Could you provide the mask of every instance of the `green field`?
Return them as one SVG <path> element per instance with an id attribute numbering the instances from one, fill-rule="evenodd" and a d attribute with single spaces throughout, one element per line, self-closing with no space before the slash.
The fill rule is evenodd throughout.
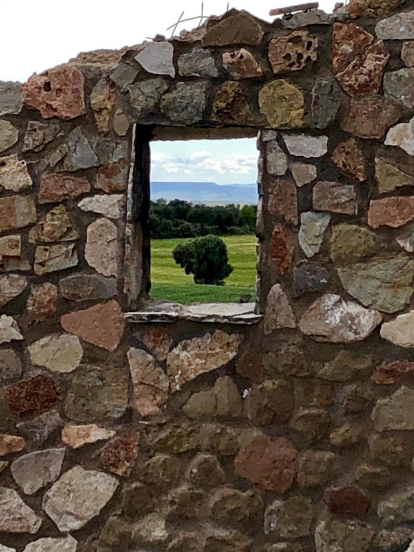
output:
<path id="1" fill-rule="evenodd" d="M 256 269 L 256 252 L 257 238 L 251 234 L 244 236 L 229 236 L 223 237 L 228 249 L 229 261 L 234 270 L 223 286 L 211 286 L 194 284 L 192 275 L 186 275 L 184 269 L 175 263 L 171 253 L 177 244 L 189 241 L 184 239 L 151 240 L 152 260 L 151 276 L 152 282 L 151 297 L 155 299 L 166 299 L 185 304 L 197 302 L 237 302 L 242 294 L 250 294 L 255 295 Z"/>

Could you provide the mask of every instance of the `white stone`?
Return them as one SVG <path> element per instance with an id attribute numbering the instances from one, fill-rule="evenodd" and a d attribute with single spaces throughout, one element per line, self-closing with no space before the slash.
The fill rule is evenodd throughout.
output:
<path id="1" fill-rule="evenodd" d="M 0 188 L 10 191 L 19 192 L 33 186 L 32 180 L 27 170 L 27 166 L 26 161 L 19 159 L 17 154 L 6 157 L 0 158 Z"/>
<path id="2" fill-rule="evenodd" d="M 76 552 L 78 543 L 72 536 L 69 535 L 65 538 L 43 538 L 36 541 L 27 545 L 23 552 Z"/>
<path id="3" fill-rule="evenodd" d="M 288 163 L 287 156 L 280 147 L 275 140 L 266 142 L 266 169 L 269 174 L 277 176 L 281 176 L 285 175 L 288 167 Z"/>
<path id="4" fill-rule="evenodd" d="M 83 527 L 92 519 L 97 516 L 113 496 L 119 484 L 116 478 L 103 472 L 86 470 L 79 466 L 76 466 L 62 476 L 45 495 L 43 501 L 43 509 L 46 513 L 55 523 L 61 532 L 67 532 L 79 530 Z"/>
<path id="5" fill-rule="evenodd" d="M 404 12 L 382 20 L 376 26 L 375 30 L 378 38 L 385 40 L 410 40 L 414 39 L 414 11 L 409 12 Z"/>
<path id="6" fill-rule="evenodd" d="M 168 75 L 174 78 L 175 76 L 175 69 L 173 63 L 174 46 L 169 42 L 165 41 L 163 42 L 153 42 L 147 45 L 135 58 L 148 73 L 159 75 Z"/>
<path id="7" fill-rule="evenodd" d="M 267 305 L 263 323 L 265 335 L 269 335 L 276 329 L 296 329 L 296 321 L 293 310 L 287 297 L 280 284 L 276 284 L 271 289 L 267 298 Z"/>
<path id="8" fill-rule="evenodd" d="M 414 348 L 414 309 L 409 312 L 398 316 L 395 319 L 383 324 L 380 331 L 381 337 L 394 344 L 406 348 Z"/>
<path id="9" fill-rule="evenodd" d="M 16 552 L 16 549 L 7 547 L 3 545 L 0 545 L 0 552 Z"/>
<path id="10" fill-rule="evenodd" d="M 407 123 L 401 123 L 390 129 L 388 133 L 385 141 L 385 145 L 399 147 L 408 153 L 409 155 L 414 156 L 414 117 Z"/>
<path id="11" fill-rule="evenodd" d="M 317 169 L 314 165 L 307 163 L 294 162 L 290 164 L 290 169 L 291 171 L 297 186 L 301 187 L 313 181 L 317 178 Z"/>
<path id="12" fill-rule="evenodd" d="M 328 136 L 316 136 L 301 134 L 289 134 L 283 133 L 283 139 L 290 154 L 297 157 L 312 158 L 319 158 L 325 155 L 328 150 Z"/>
<path id="13" fill-rule="evenodd" d="M 3 314 L 0 318 L 0 344 L 9 343 L 14 340 L 18 340 L 19 341 L 24 339 L 21 333 L 18 325 L 16 321 L 11 317 Z"/>
<path id="14" fill-rule="evenodd" d="M 105 276 L 118 276 L 118 231 L 116 225 L 106 218 L 100 218 L 88 226 L 87 231 L 87 242 L 85 248 L 85 256 L 86 260 L 90 266 Z"/>
<path id="15" fill-rule="evenodd" d="M 32 495 L 50 483 L 55 482 L 61 473 L 62 465 L 66 451 L 65 447 L 58 449 L 52 449 L 35 452 L 17 458 L 11 465 L 11 471 L 14 479 L 26 495 Z"/>
<path id="16" fill-rule="evenodd" d="M 305 212 L 301 214 L 301 225 L 299 233 L 299 242 L 302 249 L 307 257 L 311 258 L 320 251 L 326 230 L 331 220 L 331 215 L 326 213 Z"/>
<path id="17" fill-rule="evenodd" d="M 104 440 L 108 440 L 116 435 L 116 431 L 100 427 L 94 424 L 88 424 L 90 425 L 66 426 L 62 431 L 62 440 L 64 444 L 74 449 L 80 448 L 88 444 L 92 444 Z"/>
<path id="18" fill-rule="evenodd" d="M 31 359 L 33 365 L 43 366 L 54 372 L 63 373 L 69 373 L 74 371 L 79 365 L 82 359 L 83 351 L 80 341 L 75 335 L 64 334 L 60 335 L 53 335 L 40 339 L 28 347 Z"/>
<path id="19" fill-rule="evenodd" d="M 4 487 L 0 487 L 0 532 L 13 533 L 25 533 L 36 534 L 40 528 L 43 520 L 31 508 L 25 504 L 16 491 L 12 489 Z"/>
<path id="20" fill-rule="evenodd" d="M 85 212 L 92 212 L 100 214 L 112 219 L 118 220 L 122 218 L 124 214 L 124 196 L 121 194 L 113 194 L 109 195 L 97 195 L 85 198 L 78 203 L 80 209 Z"/>

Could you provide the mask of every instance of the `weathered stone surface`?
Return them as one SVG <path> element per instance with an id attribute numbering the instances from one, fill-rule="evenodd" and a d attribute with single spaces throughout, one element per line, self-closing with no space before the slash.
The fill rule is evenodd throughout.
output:
<path id="1" fill-rule="evenodd" d="M 355 186 L 336 182 L 320 181 L 313 187 L 313 206 L 315 210 L 324 211 L 330 211 L 328 212 L 350 215 L 356 215 L 358 209 L 357 196 Z"/>
<path id="2" fill-rule="evenodd" d="M 346 175 L 361 182 L 366 181 L 366 172 L 364 155 L 361 149 L 359 148 L 355 139 L 352 138 L 339 144 L 332 153 L 332 159 L 341 172 Z"/>
<path id="3" fill-rule="evenodd" d="M 204 552 L 248 552 L 251 548 L 252 540 L 238 530 L 222 530 L 215 531 L 212 535 L 208 535 L 205 543 Z"/>
<path id="4" fill-rule="evenodd" d="M 17 427 L 21 433 L 28 439 L 39 445 L 43 444 L 53 432 L 60 428 L 63 424 L 59 414 L 56 410 L 51 410 L 31 420 L 23 422 L 17 424 Z"/>
<path id="5" fill-rule="evenodd" d="M 36 248 L 34 270 L 36 274 L 40 276 L 49 273 L 67 269 L 77 266 L 79 261 L 77 251 L 75 244 L 53 244 L 55 245 L 43 246 L 39 246 Z"/>
<path id="6" fill-rule="evenodd" d="M 181 124 L 193 124 L 201 121 L 206 104 L 206 95 L 207 87 L 205 83 L 184 83 L 182 82 L 177 84 L 174 90 L 165 94 L 161 100 L 161 112 L 162 116 L 171 121 Z"/>
<path id="7" fill-rule="evenodd" d="M 414 391 L 407 387 L 403 386 L 390 397 L 378 401 L 376 406 L 373 411 L 372 416 L 375 426 L 378 431 L 395 430 L 410 430 L 414 429 L 414 414 L 411 405 L 414 398 Z"/>
<path id="8" fill-rule="evenodd" d="M 259 23 L 255 18 L 245 11 L 233 13 L 217 22 L 211 19 L 209 20 L 206 33 L 202 39 L 202 47 L 221 46 L 225 46 L 233 44 L 241 44 L 259 46 L 263 39 L 264 33 Z"/>
<path id="9" fill-rule="evenodd" d="M 167 75 L 173 78 L 175 77 L 175 69 L 173 63 L 174 46 L 170 42 L 164 41 L 162 42 L 152 42 L 146 45 L 137 56 L 135 56 L 136 61 L 149 73 L 157 75 Z"/>
<path id="10" fill-rule="evenodd" d="M 372 43 L 374 39 L 373 35 L 364 30 L 364 29 L 353 24 L 346 24 L 335 22 L 333 27 L 332 44 L 332 69 L 335 74 L 344 71 L 355 58 L 365 50 Z"/>
<path id="11" fill-rule="evenodd" d="M 36 121 L 29 121 L 24 139 L 23 148 L 23 153 L 30 151 L 39 152 L 43 150 L 47 144 L 51 142 L 56 138 L 60 131 L 60 124 L 56 121 L 52 121 L 47 123 Z"/>
<path id="12" fill-rule="evenodd" d="M 105 276 L 118 276 L 118 257 L 119 253 L 118 246 L 118 230 L 115 224 L 106 218 L 99 218 L 88 226 L 87 231 L 87 240 L 85 248 L 85 258 L 89 265 L 97 270 L 101 274 Z"/>
<path id="13" fill-rule="evenodd" d="M 300 434 L 303 440 L 308 443 L 316 442 L 324 438 L 329 432 L 331 421 L 330 415 L 326 410 L 319 408 L 301 408 L 295 412 L 290 423 L 290 427 L 296 432 Z"/>
<path id="14" fill-rule="evenodd" d="M 370 356 L 359 356 L 347 351 L 340 351 L 331 362 L 326 362 L 318 372 L 318 377 L 333 382 L 344 382 L 351 381 L 365 377 L 372 371 L 372 360 Z"/>
<path id="15" fill-rule="evenodd" d="M 270 42 L 269 49 L 269 60 L 274 74 L 278 74 L 288 72 L 301 70 L 317 59 L 319 42 L 318 38 L 312 37 L 307 30 L 296 30 L 286 36 L 275 38 Z"/>
<path id="16" fill-rule="evenodd" d="M 42 538 L 26 546 L 23 552 L 76 552 L 78 546 L 78 542 L 71 536 L 69 535 L 65 538 Z"/>
<path id="17" fill-rule="evenodd" d="M 143 118 L 151 116 L 155 114 L 163 94 L 168 90 L 169 86 L 163 78 L 155 78 L 132 85 L 129 87 L 130 95 L 130 103 L 134 114 L 139 118 Z"/>
<path id="18" fill-rule="evenodd" d="M 298 209 L 297 188 L 292 180 L 288 178 L 280 178 L 272 180 L 272 181 L 268 191 L 269 195 L 268 206 L 270 213 L 275 216 L 281 216 L 286 222 L 294 225 L 298 225 Z"/>
<path id="19" fill-rule="evenodd" d="M 368 213 L 368 224 L 375 229 L 384 226 L 388 226 L 394 228 L 400 227 L 414 220 L 414 196 L 406 196 L 404 197 L 391 197 L 375 200 L 371 200 Z"/>
<path id="20" fill-rule="evenodd" d="M 40 528 L 43 520 L 28 506 L 22 500 L 15 490 L 4 487 L 0 487 L 0 532 L 17 533 L 25 533 L 36 534 Z"/>
<path id="21" fill-rule="evenodd" d="M 85 193 L 89 192 L 91 187 L 88 181 L 83 178 L 78 178 L 52 173 L 54 174 L 42 175 L 40 188 L 38 196 L 39 203 L 51 203 L 63 201 L 69 199 L 74 199 Z"/>
<path id="22" fill-rule="evenodd" d="M 26 445 L 25 441 L 22 437 L 4 434 L 0 434 L 0 457 L 6 456 L 6 455 L 20 452 L 24 449 Z"/>
<path id="23" fill-rule="evenodd" d="M 71 301 L 79 302 L 100 299 L 107 299 L 115 296 L 117 292 L 116 287 L 116 280 L 112 278 L 106 278 L 102 276 L 91 274 L 75 274 L 62 279 L 59 282 L 60 291 L 63 297 Z"/>
<path id="24" fill-rule="evenodd" d="M 11 196 L 0 199 L 0 232 L 14 229 L 23 228 L 36 222 L 36 208 L 32 198 L 25 196 Z"/>
<path id="25" fill-rule="evenodd" d="M 63 65 L 38 75 L 34 74 L 23 87 L 22 95 L 24 104 L 39 111 L 44 119 L 56 117 L 67 120 L 75 118 L 85 113 L 84 88 L 84 78 L 82 72 L 72 65 Z"/>
<path id="26" fill-rule="evenodd" d="M 17 416 L 30 412 L 34 412 L 48 409 L 56 405 L 60 399 L 60 394 L 53 380 L 46 376 L 40 374 L 29 379 L 8 387 L 5 389 L 5 398 L 9 408 L 12 413 Z"/>
<path id="27" fill-rule="evenodd" d="M 118 85 L 122 89 L 133 82 L 137 76 L 140 70 L 139 67 L 131 65 L 127 63 L 120 62 L 115 69 L 110 75 L 110 79 Z"/>
<path id="28" fill-rule="evenodd" d="M 341 95 L 339 86 L 333 77 L 322 77 L 317 79 L 312 90 L 312 101 L 311 105 L 312 121 L 312 127 L 319 129 L 325 129 L 334 121 L 338 112 L 341 102 Z"/>
<path id="29" fill-rule="evenodd" d="M 79 466 L 76 466 L 62 476 L 43 497 L 43 508 L 46 513 L 54 522 L 60 531 L 65 532 L 78 530 L 99 514 L 105 505 L 109 502 L 118 486 L 118 482 L 115 477 L 97 471 L 85 470 Z"/>
<path id="30" fill-rule="evenodd" d="M 77 449 L 89 444 L 92 444 L 101 441 L 110 439 L 116 435 L 116 431 L 98 426 L 94 424 L 90 424 L 88 425 L 81 425 L 77 426 L 71 425 L 65 426 L 62 432 L 62 442 L 73 449 Z"/>
<path id="31" fill-rule="evenodd" d="M 378 93 L 382 83 L 383 71 L 387 63 L 390 56 L 382 41 L 379 41 L 372 45 L 359 56 L 351 62 L 345 70 L 337 74 L 336 76 L 345 92 L 352 96 L 367 96 Z"/>
<path id="32" fill-rule="evenodd" d="M 331 278 L 331 274 L 329 270 L 323 266 L 309 262 L 302 262 L 294 267 L 293 274 L 293 285 L 294 295 L 297 297 L 309 293 L 315 293 L 323 289 L 327 284 Z"/>
<path id="33" fill-rule="evenodd" d="M 210 52 L 199 48 L 195 48 L 188 53 L 182 54 L 178 59 L 178 63 L 179 75 L 187 77 L 218 77 L 218 71 L 215 65 L 215 61 Z"/>
<path id="34" fill-rule="evenodd" d="M 301 331 L 306 335 L 310 336 L 317 341 L 336 343 L 354 343 L 365 340 L 382 321 L 382 316 L 374 310 L 365 309 L 355 302 L 343 300 L 339 295 L 327 294 L 315 302 L 305 313 L 301 318 L 299 326 Z"/>
<path id="35" fill-rule="evenodd" d="M 67 139 L 67 152 L 63 159 L 61 166 L 63 171 L 71 172 L 100 166 L 99 159 L 95 153 L 81 127 L 76 127 L 69 135 Z"/>
<path id="36" fill-rule="evenodd" d="M 252 124 L 252 116 L 251 101 L 242 85 L 238 82 L 230 81 L 221 86 L 214 99 L 212 115 L 212 120 L 220 124 Z"/>
<path id="37" fill-rule="evenodd" d="M 230 377 L 222 377 L 217 379 L 215 384 L 212 389 L 193 394 L 190 399 L 183 408 L 184 411 L 189 417 L 194 418 L 206 416 L 216 416 L 237 417 L 242 415 L 242 407 L 240 395 L 237 387 Z"/>
<path id="38" fill-rule="evenodd" d="M 126 161 L 122 159 L 120 161 L 113 163 L 109 163 L 99 168 L 95 176 L 94 187 L 102 190 L 106 193 L 124 192 L 127 186 L 128 172 L 128 167 Z"/>
<path id="39" fill-rule="evenodd" d="M 297 157 L 312 158 L 319 158 L 324 156 L 328 150 L 328 136 L 314 136 L 302 134 L 289 134 L 283 133 L 283 139 L 290 154 Z"/>
<path id="40" fill-rule="evenodd" d="M 10 343 L 12 341 L 20 341 L 24 339 L 21 333 L 20 329 L 15 319 L 9 316 L 5 315 L 0 315 L 0 344 L 6 343 Z"/>
<path id="41" fill-rule="evenodd" d="M 10 236 L 0 237 L 0 265 L 7 261 L 7 257 L 15 258 L 19 258 L 21 255 L 21 235 L 8 235 Z"/>
<path id="42" fill-rule="evenodd" d="M 146 332 L 143 341 L 144 345 L 146 346 L 159 362 L 163 362 L 167 357 L 169 351 L 173 342 L 173 338 L 169 334 L 163 330 L 159 328 L 153 328 Z"/>
<path id="43" fill-rule="evenodd" d="M 170 382 L 172 392 L 180 390 L 183 385 L 204 373 L 215 370 L 231 361 L 237 354 L 243 338 L 239 335 L 235 334 L 229 334 L 217 329 L 214 333 L 208 333 L 202 337 L 182 341 L 167 355 L 167 372 Z"/>
<path id="44" fill-rule="evenodd" d="M 257 492 L 251 490 L 244 492 L 228 487 L 223 487 L 214 491 L 209 500 L 209 508 L 211 517 L 220 522 L 227 522 L 234 523 L 234 521 L 251 523 L 262 515 L 263 506 L 263 502 L 260 496 Z"/>
<path id="45" fill-rule="evenodd" d="M 19 355 L 12 349 L 2 349 L 0 352 L 0 384 L 9 383 L 14 380 L 20 377 L 22 373 L 22 364 Z"/>
<path id="46" fill-rule="evenodd" d="M 132 537 L 135 542 L 143 542 L 155 545 L 164 543 L 169 538 L 169 534 L 166 529 L 166 519 L 160 514 L 156 513 L 152 513 L 139 521 L 134 525 Z"/>
<path id="47" fill-rule="evenodd" d="M 393 477 L 388 469 L 383 467 L 375 466 L 368 464 L 363 464 L 359 466 L 355 472 L 355 480 L 357 484 L 365 488 L 370 488 L 375 489 L 388 487 L 393 481 Z"/>
<path id="48" fill-rule="evenodd" d="M 259 94 L 259 104 L 261 112 L 267 119 L 268 123 L 274 128 L 295 128 L 303 126 L 303 122 L 305 101 L 303 93 L 293 85 L 282 79 L 267 83 L 261 90 Z"/>
<path id="49" fill-rule="evenodd" d="M 390 193 L 403 187 L 410 186 L 414 186 L 414 177 L 407 174 L 394 165 L 383 159 L 378 157 L 375 159 L 376 177 L 378 184 L 378 189 L 381 194 L 386 193 Z"/>
<path id="50" fill-rule="evenodd" d="M 311 258 L 319 252 L 323 242 L 325 232 L 331 220 L 331 216 L 328 214 L 309 212 L 301 213 L 301 225 L 299 233 L 299 242 L 302 249 L 307 257 Z"/>
<path id="51" fill-rule="evenodd" d="M 111 219 L 117 220 L 122 218 L 124 214 L 124 196 L 120 194 L 113 194 L 111 195 L 96 195 L 85 198 L 79 202 L 78 206 L 82 211 L 100 214 Z"/>
<path id="52" fill-rule="evenodd" d="M 306 163 L 294 162 L 289 165 L 292 175 L 294 178 L 297 186 L 301 187 L 314 181 L 317 177 L 317 168 L 313 165 Z"/>
<path id="53" fill-rule="evenodd" d="M 178 457 L 165 454 L 156 454 L 151 459 L 146 462 L 144 469 L 144 474 L 143 478 L 151 487 L 164 488 L 170 488 L 176 484 L 183 470 L 183 463 Z M 185 447 L 181 447 L 184 449 L 185 452 Z"/>
<path id="54" fill-rule="evenodd" d="M 397 125 L 389 130 L 385 141 L 385 145 L 399 147 L 408 153 L 409 155 L 414 156 L 414 118 L 407 123 L 401 123 Z"/>
<path id="55" fill-rule="evenodd" d="M 414 11 L 404 12 L 393 16 L 378 22 L 375 30 L 378 37 L 385 40 L 410 40 L 414 39 Z M 401 1 L 394 0 L 395 7 L 400 6 Z"/>
<path id="56" fill-rule="evenodd" d="M 324 500 L 330 512 L 337 515 L 346 516 L 352 516 L 352 517 L 365 515 L 371 509 L 371 502 L 367 496 L 357 489 L 352 487 L 342 487 L 338 488 L 330 488 L 325 490 L 324 496 Z"/>
<path id="57" fill-rule="evenodd" d="M 24 277 L 17 274 L 9 274 L 11 275 L 0 276 L 0 306 L 3 306 L 7 303 L 20 295 L 26 289 L 27 285 L 27 281 Z"/>
<path id="58" fill-rule="evenodd" d="M 372 381 L 378 385 L 392 385 L 410 378 L 414 372 L 414 362 L 406 360 L 398 360 L 391 362 L 383 362 L 381 365 L 377 367 L 372 377 Z"/>
<path id="59" fill-rule="evenodd" d="M 70 419 L 82 423 L 90 423 L 94 421 L 104 421 L 120 418 L 125 412 L 128 406 L 128 389 L 129 375 L 125 368 L 116 365 L 112 366 L 101 366 L 81 365 L 77 370 L 72 378 L 65 403 L 65 414 Z"/>
<path id="60" fill-rule="evenodd" d="M 288 298 L 280 284 L 275 284 L 270 291 L 267 298 L 267 305 L 263 323 L 263 330 L 266 335 L 270 335 L 274 330 L 286 328 L 292 329 L 296 329 L 296 321 L 294 313 Z"/>
<path id="61" fill-rule="evenodd" d="M 62 373 L 69 373 L 74 371 L 79 365 L 82 359 L 83 354 L 83 350 L 78 338 L 74 336 L 66 334 L 58 335 L 56 334 L 40 339 L 29 346 L 29 352 L 32 364 L 47 368 L 53 372 Z"/>
<path id="62" fill-rule="evenodd" d="M 351 100 L 349 109 L 342 122 L 342 127 L 346 132 L 365 139 L 383 139 L 386 133 L 391 126 L 398 122 L 402 114 L 400 108 L 391 99 L 380 96 L 372 96 L 365 98 Z M 388 72 L 385 77 L 385 83 L 389 74 Z"/>
<path id="63" fill-rule="evenodd" d="M 72 241 L 78 239 L 78 234 L 73 227 L 69 214 L 64 205 L 59 205 L 46 213 L 45 215 L 41 217 L 37 224 L 30 232 L 29 237 L 29 241 L 33 243 L 50 243 Z"/>
<path id="64" fill-rule="evenodd" d="M 410 41 L 406 42 L 404 42 L 402 48 L 401 53 L 401 57 L 407 68 L 408 67 L 414 67 L 414 42 Z"/>
<path id="65" fill-rule="evenodd" d="M 17 128 L 13 126 L 10 122 L 4 120 L 0 120 L 0 152 L 6 151 L 19 141 L 19 132 Z"/>
<path id="66" fill-rule="evenodd" d="M 87 309 L 67 314 L 61 317 L 61 323 L 64 330 L 78 336 L 86 341 L 109 351 L 115 350 L 118 346 L 124 333 L 125 323 L 122 310 L 117 301 L 113 300 L 106 303 L 96 305 Z"/>
<path id="67" fill-rule="evenodd" d="M 360 523 L 352 521 L 346 521 L 333 520 L 329 521 L 322 521 L 317 524 L 315 536 L 316 552 L 353 552 L 357 550 L 359 552 L 368 552 L 374 535 L 374 531 L 370 525 Z"/>
<path id="68" fill-rule="evenodd" d="M 414 68 L 404 68 L 397 71 L 386 73 L 384 77 L 384 88 L 386 96 L 401 103 L 406 107 L 411 109 L 414 108 L 414 92 L 412 87 L 412 83 L 414 78 Z"/>
<path id="69" fill-rule="evenodd" d="M 288 162 L 287 155 L 283 151 L 278 144 L 276 140 L 266 141 L 266 171 L 270 174 L 276 176 L 281 176 L 285 175 L 288 167 Z"/>
<path id="70" fill-rule="evenodd" d="M 200 515 L 204 500 L 204 492 L 200 489 L 194 489 L 186 486 L 182 486 L 173 490 L 168 494 L 167 519 L 174 519 L 175 515 L 185 519 L 191 519 L 196 518 Z"/>
<path id="71" fill-rule="evenodd" d="M 244 48 L 240 48 L 242 49 L 231 52 L 225 52 L 222 56 L 223 66 L 230 74 L 233 79 L 237 80 L 262 77 L 263 69 L 256 59 L 253 54 Z"/>
<path id="72" fill-rule="evenodd" d="M 303 496 L 293 496 L 285 500 L 275 500 L 268 505 L 265 512 L 264 529 L 264 533 L 268 535 L 271 534 L 279 539 L 292 539 L 304 537 L 310 535 L 311 525 L 314 517 L 314 513 L 311 502 Z"/>
<path id="73" fill-rule="evenodd" d="M 27 170 L 27 165 L 24 160 L 20 160 L 17 154 L 0 158 L 0 189 L 2 188 L 5 190 L 15 192 L 19 192 L 31 187 L 33 185 L 32 180 Z"/>
<path id="74" fill-rule="evenodd" d="M 263 426 L 275 423 L 285 423 L 290 420 L 295 407 L 295 399 L 291 383 L 286 380 L 280 379 L 275 380 L 268 380 L 258 385 L 254 385 L 248 392 L 245 398 L 245 410 L 248 418 L 256 425 Z"/>
<path id="75" fill-rule="evenodd" d="M 411 522 L 414 518 L 414 487 L 409 486 L 402 490 L 394 492 L 381 502 L 379 503 L 377 512 L 384 526 L 396 525 L 400 523 Z"/>
<path id="76" fill-rule="evenodd" d="M 55 482 L 61 473 L 62 465 L 66 452 L 66 448 L 55 448 L 31 453 L 18 458 L 11 464 L 11 472 L 15 481 L 26 495 L 33 495 L 40 489 L 51 483 Z"/>
<path id="77" fill-rule="evenodd" d="M 27 320 L 29 325 L 40 323 L 53 317 L 57 310 L 58 294 L 58 288 L 52 284 L 48 283 L 44 283 L 36 286 L 32 286 L 30 295 L 27 302 Z"/>
<path id="78" fill-rule="evenodd" d="M 284 275 L 290 272 L 293 259 L 293 255 L 292 248 L 289 243 L 289 238 L 285 228 L 280 224 L 276 224 L 273 231 L 270 249 L 270 256 L 274 261 L 280 273 Z"/>
<path id="79" fill-rule="evenodd" d="M 8 82 L 0 81 L 0 116 L 9 115 L 15 115 L 20 113 L 22 108 L 22 98 L 21 100 L 22 85 L 17 82 Z"/>
<path id="80" fill-rule="evenodd" d="M 90 103 L 93 110 L 98 131 L 101 135 L 107 135 L 109 131 L 109 126 L 110 118 L 115 107 L 116 97 L 114 90 L 114 85 L 105 78 L 101 78 L 97 83 L 92 90 L 90 97 Z"/>
<path id="81" fill-rule="evenodd" d="M 334 453 L 331 452 L 308 450 L 300 457 L 297 477 L 299 485 L 303 487 L 311 487 L 325 484 L 332 476 L 332 474 L 336 457 Z"/>
<path id="82" fill-rule="evenodd" d="M 377 463 L 382 463 L 394 468 L 404 467 L 408 467 L 412 461 L 413 451 L 413 444 L 410 438 L 410 434 L 405 434 L 401 432 L 397 434 L 384 433 L 375 435 L 370 441 L 370 454 L 373 461 Z"/>
<path id="83" fill-rule="evenodd" d="M 121 477 L 129 477 L 131 474 L 138 454 L 139 436 L 135 430 L 131 429 L 126 435 L 112 442 L 105 447 L 100 456 L 101 464 L 104 469 Z"/>

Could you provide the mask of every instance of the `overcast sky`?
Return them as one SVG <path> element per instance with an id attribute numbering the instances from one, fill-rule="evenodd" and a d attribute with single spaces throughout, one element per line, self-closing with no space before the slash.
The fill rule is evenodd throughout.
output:
<path id="1" fill-rule="evenodd" d="M 127 45 L 131 46 L 157 34 L 172 35 L 166 29 L 177 21 L 184 10 L 186 18 L 201 15 L 201 0 L 151 0 L 55 0 L 1 0 L 1 15 L 3 23 L 0 34 L 0 80 L 24 81 L 35 72 L 39 73 L 67 61 L 82 51 L 88 51 L 102 48 L 117 49 Z M 219 183 L 252 183 L 256 181 L 256 159 L 255 140 L 242 140 L 216 144 L 212 142 L 159 143 L 153 145 L 153 179 L 167 181 L 215 181 Z M 273 20 L 269 16 L 269 9 L 302 3 L 301 0 L 230 0 L 230 7 L 247 10 L 262 19 Z M 204 11 L 205 15 L 220 15 L 226 11 L 228 0 L 204 0 Z M 320 7 L 328 12 L 332 11 L 337 0 L 320 0 Z M 197 27 L 196 21 L 179 26 L 179 30 Z"/>

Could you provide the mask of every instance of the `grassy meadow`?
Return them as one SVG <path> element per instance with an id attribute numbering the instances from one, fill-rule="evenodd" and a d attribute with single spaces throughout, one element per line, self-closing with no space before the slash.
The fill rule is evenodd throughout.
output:
<path id="1" fill-rule="evenodd" d="M 237 302 L 242 294 L 251 294 L 255 297 L 256 267 L 256 252 L 257 238 L 253 235 L 243 235 L 241 236 L 227 236 L 223 237 L 228 249 L 229 262 L 233 267 L 233 272 L 227 280 L 224 286 L 198 285 L 194 283 L 192 275 L 186 275 L 184 269 L 175 263 L 172 254 L 173 249 L 179 244 L 190 240 L 181 239 L 151 240 L 152 261 L 151 276 L 152 282 L 151 297 L 155 299 L 167 299 L 184 304 L 199 302 Z"/>

